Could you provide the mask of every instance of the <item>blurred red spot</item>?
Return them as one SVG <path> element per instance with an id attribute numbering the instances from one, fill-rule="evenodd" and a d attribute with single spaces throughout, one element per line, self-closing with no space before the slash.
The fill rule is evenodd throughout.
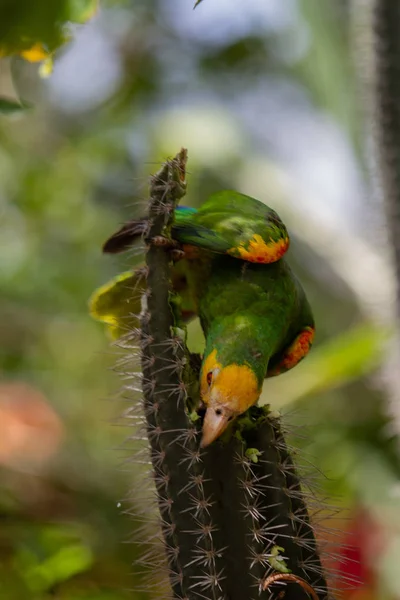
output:
<path id="1" fill-rule="evenodd" d="M 24 383 L 16 382 L 0 385 L 0 464 L 8 466 L 20 466 L 25 464 L 40 463 L 45 461 L 57 452 L 63 436 L 63 426 L 60 419 L 48 403 L 44 395 L 36 389 Z"/>
<path id="2" fill-rule="evenodd" d="M 384 549 L 385 541 L 383 532 L 370 513 L 365 508 L 358 506 L 355 511 L 350 527 L 343 534 L 339 551 L 339 562 L 336 566 L 339 577 L 339 587 L 343 588 L 342 597 L 346 600 L 372 600 L 377 597 L 376 592 L 377 577 L 375 570 L 375 559 Z"/>

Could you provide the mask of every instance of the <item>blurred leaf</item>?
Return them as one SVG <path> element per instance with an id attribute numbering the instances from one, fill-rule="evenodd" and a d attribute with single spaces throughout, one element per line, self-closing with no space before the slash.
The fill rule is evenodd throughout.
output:
<path id="1" fill-rule="evenodd" d="M 351 59 L 352 53 L 348 51 L 352 41 L 348 33 L 350 28 L 338 27 L 338 17 L 341 11 L 340 2 L 321 2 L 317 0 L 300 0 L 299 9 L 304 17 L 310 32 L 310 43 L 307 53 L 302 60 L 294 65 L 293 73 L 298 75 L 305 85 L 309 93 L 313 96 L 316 103 L 332 112 L 336 117 L 346 128 L 358 148 L 360 143 L 360 119 L 357 96 L 354 88 L 355 78 L 354 73 L 355 61 Z"/>
<path id="2" fill-rule="evenodd" d="M 3 97 L 0 97 L 0 114 L 11 114 L 23 112 L 31 108 L 30 104 L 25 103 Z"/>
<path id="3" fill-rule="evenodd" d="M 34 3 L 24 0 L 17 2 L 13 0 L 3 0 L 0 4 L 0 56 L 18 54 L 30 62 L 38 62 L 45 59 L 69 39 L 67 25 L 71 22 L 84 23 L 94 15 L 98 6 L 98 0 L 59 0 L 55 2 L 51 0 L 38 0 Z"/>
<path id="4" fill-rule="evenodd" d="M 313 349 L 309 357 L 297 367 L 286 374 L 266 381 L 263 394 L 261 395 L 260 404 L 270 403 L 273 397 L 273 406 L 279 408 L 287 404 L 317 393 L 336 387 L 363 376 L 377 369 L 384 358 L 383 348 L 390 335 L 390 331 L 371 325 L 364 324 L 336 337 L 332 340 L 319 347 Z"/>
<path id="5" fill-rule="evenodd" d="M 26 578 L 29 586 L 32 590 L 43 591 L 51 588 L 56 584 L 63 582 L 78 574 L 87 570 L 93 564 L 93 557 L 89 548 L 78 543 L 59 548 L 59 551 L 54 554 L 47 559 L 27 569 L 26 574 Z"/>
<path id="6" fill-rule="evenodd" d="M 265 38 L 258 36 L 246 36 L 220 48 L 215 48 L 212 53 L 207 53 L 202 60 L 202 66 L 210 72 L 213 73 L 223 72 L 225 76 L 231 71 L 243 76 L 243 71 L 247 74 L 253 73 L 258 76 L 261 68 L 269 66 L 269 62 L 268 50 Z"/>
<path id="7" fill-rule="evenodd" d="M 194 8 L 195 8 L 204 0 L 197 0 L 194 6 Z"/>
<path id="8" fill-rule="evenodd" d="M 97 11 L 98 7 L 98 0 L 70 0 L 69 5 L 69 17 L 71 21 L 82 24 L 92 18 Z"/>
<path id="9" fill-rule="evenodd" d="M 0 28 L 1 50 L 3 54 L 18 54 L 30 48 L 35 44 L 39 43 L 52 51 L 63 42 L 63 25 L 68 19 L 68 0 L 59 0 L 55 2 L 51 0 L 37 0 L 34 4 L 28 0 L 21 0 L 17 3 L 13 0 L 3 0 L 0 5 Z"/>

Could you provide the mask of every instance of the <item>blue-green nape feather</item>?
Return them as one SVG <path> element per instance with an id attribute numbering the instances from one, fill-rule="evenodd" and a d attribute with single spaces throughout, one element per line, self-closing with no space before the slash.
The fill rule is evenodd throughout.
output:
<path id="1" fill-rule="evenodd" d="M 172 238 L 183 244 L 193 245 L 209 249 L 215 252 L 226 252 L 230 247 L 226 240 L 221 237 L 217 232 L 210 228 L 197 223 L 196 218 L 199 212 L 197 209 L 185 206 L 178 206 L 175 212 L 175 220 L 172 229 Z"/>
<path id="2" fill-rule="evenodd" d="M 178 219 L 180 214 L 184 214 L 188 215 L 189 214 L 193 214 L 197 213 L 197 209 L 193 207 L 183 206 L 185 205 L 180 205 L 176 207 L 175 215 L 178 215 Z"/>
<path id="3" fill-rule="evenodd" d="M 229 249 L 229 243 L 224 239 L 215 231 L 198 223 L 196 218 L 199 212 L 196 208 L 184 206 L 178 206 L 175 212 L 175 219 L 172 228 L 172 238 L 183 244 L 187 244 L 202 247 L 217 252 L 224 252 Z"/>

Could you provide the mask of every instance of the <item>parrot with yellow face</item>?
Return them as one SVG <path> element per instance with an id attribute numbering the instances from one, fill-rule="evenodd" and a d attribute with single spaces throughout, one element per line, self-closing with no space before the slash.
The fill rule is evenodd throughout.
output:
<path id="1" fill-rule="evenodd" d="M 223 191 L 212 195 L 199 209 L 177 206 L 171 236 L 182 251 L 180 259 L 172 265 L 172 286 L 179 296 L 183 321 L 199 316 L 206 342 L 200 374 L 200 394 L 206 408 L 201 446 L 207 446 L 219 437 L 232 421 L 256 403 L 260 396 L 265 378 L 280 374 L 292 368 L 307 355 L 313 341 L 315 328 L 311 309 L 302 287 L 283 257 L 289 246 L 289 237 L 286 229 L 276 212 L 260 201 L 234 191 Z M 132 288 L 145 285 L 137 273 L 128 272 L 121 275 L 95 292 L 90 301 L 90 311 L 94 317 L 109 324 L 116 338 L 137 323 L 140 300 L 134 298 Z M 127 223 L 107 240 L 103 248 L 105 253 L 117 253 L 129 248 L 147 231 L 148 222 L 144 219 Z"/>

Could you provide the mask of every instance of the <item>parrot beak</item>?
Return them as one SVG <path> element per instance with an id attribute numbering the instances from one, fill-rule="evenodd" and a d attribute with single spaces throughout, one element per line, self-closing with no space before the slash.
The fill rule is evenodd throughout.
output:
<path id="1" fill-rule="evenodd" d="M 234 417 L 234 413 L 230 410 L 224 407 L 217 407 L 217 408 L 209 406 L 206 411 L 203 424 L 203 433 L 200 445 L 203 448 L 209 445 L 219 437 L 226 429 Z"/>

